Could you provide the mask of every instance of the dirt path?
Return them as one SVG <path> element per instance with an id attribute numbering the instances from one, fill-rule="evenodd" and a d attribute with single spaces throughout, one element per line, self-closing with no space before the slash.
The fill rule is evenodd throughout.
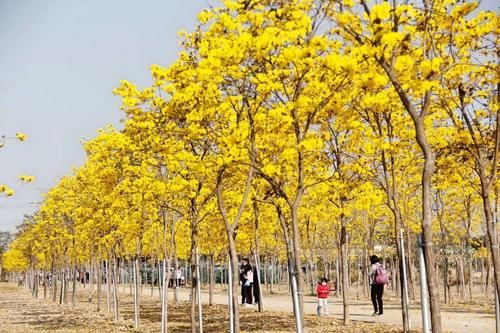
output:
<path id="1" fill-rule="evenodd" d="M 0 282 L 0 333 L 63 332 L 159 332 L 160 307 L 157 295 L 151 298 L 149 289 L 145 287 L 141 303 L 141 330 L 134 330 L 132 326 L 132 299 L 128 293 L 120 295 L 120 309 L 123 320 L 114 324 L 106 314 L 104 309 L 100 314 L 94 310 L 95 302 L 90 308 L 86 302 L 86 291 L 80 290 L 76 308 L 66 305 L 60 305 L 47 301 L 33 299 L 26 289 Z M 329 317 L 319 319 L 314 315 L 316 310 L 316 298 L 305 296 L 306 323 L 311 332 L 394 332 L 399 330 L 389 329 L 381 324 L 387 323 L 401 327 L 401 313 L 397 304 L 386 304 L 383 316 L 371 317 L 371 303 L 354 301 L 351 307 L 351 317 L 354 323 L 347 329 L 332 319 L 342 319 L 342 307 L 341 300 L 333 297 L 329 299 Z M 264 298 L 265 313 L 257 313 L 255 307 L 242 308 L 242 329 L 248 332 L 293 332 L 292 306 L 290 297 L 285 295 L 272 295 Z M 444 330 L 456 333 L 483 333 L 494 332 L 494 315 L 462 310 L 442 312 L 443 326 Z M 215 307 L 204 307 L 204 314 L 207 332 L 224 332 L 227 327 L 227 309 L 221 305 L 227 304 L 227 295 L 220 291 L 214 295 L 214 302 L 219 305 Z M 169 307 L 170 333 L 179 333 L 189 330 L 188 305 Z M 417 307 L 411 309 L 412 328 L 420 328 L 420 311 Z M 180 301 L 189 301 L 189 291 L 181 288 Z M 204 303 L 208 303 L 208 292 L 204 291 L 201 298 Z M 105 299 L 101 307 L 106 308 Z"/>
<path id="2" fill-rule="evenodd" d="M 133 321 L 132 298 L 127 294 L 120 295 L 120 314 L 121 320 L 115 323 L 106 314 L 106 303 L 104 299 L 101 312 L 97 312 L 95 301 L 90 305 L 86 302 L 87 290 L 80 289 L 77 293 L 78 297 L 76 307 L 69 305 L 59 305 L 48 300 L 34 299 L 26 289 L 0 282 L 0 333 L 30 333 L 34 332 L 53 333 L 100 332 L 160 332 L 160 309 L 158 297 L 151 298 L 149 293 L 144 293 L 141 299 L 141 323 L 138 329 L 133 329 Z M 255 309 L 245 308 L 240 314 L 242 333 L 262 333 L 295 332 L 295 327 L 292 313 L 267 311 L 259 314 Z M 305 321 L 310 333 L 401 333 L 399 328 L 380 324 L 355 323 L 347 328 L 331 318 L 321 318 L 312 315 L 306 316 Z M 204 333 L 227 332 L 228 328 L 228 309 L 223 305 L 203 306 Z M 189 303 L 184 302 L 176 306 L 170 305 L 168 312 L 169 319 L 168 328 L 168 333 L 184 333 L 190 331 L 189 308 Z M 188 293 L 183 293 L 186 298 Z"/>
<path id="3" fill-rule="evenodd" d="M 494 314 L 489 314 L 465 310 L 457 310 L 452 311 L 441 312 L 443 329 L 450 332 L 457 333 L 486 333 L 495 331 L 495 325 Z M 373 309 L 371 303 L 364 301 L 353 301 L 350 310 L 352 320 L 373 323 L 384 323 L 402 326 L 401 307 L 393 303 L 384 305 L 384 315 L 372 317 Z M 293 312 L 291 298 L 292 297 L 280 295 L 264 296 L 264 304 L 265 310 L 276 311 L 284 311 Z M 332 318 L 342 319 L 342 302 L 340 298 L 329 297 L 329 312 Z M 411 324 L 413 329 L 421 329 L 421 312 L 419 306 L 411 306 L 410 313 Z M 306 314 L 316 314 L 316 298 L 307 296 L 304 298 L 305 304 L 305 310 Z M 227 304 L 227 296 L 223 294 L 215 294 L 214 301 L 219 304 Z M 181 295 L 182 299 L 187 300 L 189 296 L 186 290 L 182 290 Z M 205 291 L 202 296 L 203 302 L 208 302 L 208 293 Z"/>

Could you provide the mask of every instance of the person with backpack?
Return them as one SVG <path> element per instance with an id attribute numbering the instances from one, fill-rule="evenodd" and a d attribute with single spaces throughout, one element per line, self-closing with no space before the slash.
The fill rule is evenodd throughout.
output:
<path id="1" fill-rule="evenodd" d="M 327 302 L 330 291 L 330 286 L 328 285 L 328 281 L 325 277 L 317 284 L 316 291 L 318 299 L 317 314 L 319 316 L 321 316 L 321 310 L 324 309 L 324 314 L 328 316 L 328 302 Z"/>
<path id="2" fill-rule="evenodd" d="M 369 271 L 371 290 L 371 298 L 374 309 L 373 316 L 383 314 L 383 296 L 384 286 L 388 281 L 387 272 L 384 267 L 380 263 L 380 259 L 375 255 L 371 255 L 370 260 L 371 266 Z"/>

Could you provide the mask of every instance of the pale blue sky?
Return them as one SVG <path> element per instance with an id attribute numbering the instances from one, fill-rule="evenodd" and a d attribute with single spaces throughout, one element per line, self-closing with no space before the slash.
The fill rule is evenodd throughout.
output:
<path id="1" fill-rule="evenodd" d="M 0 152 L 0 184 L 6 183 L 16 190 L 16 196 L 11 198 L 0 197 L 0 230 L 13 230 L 22 220 L 23 214 L 33 212 L 37 206 L 31 203 L 41 201 L 41 194 L 56 183 L 59 178 L 83 162 L 84 156 L 80 142 L 81 138 L 94 138 L 97 129 L 110 123 L 118 124 L 121 114 L 119 110 L 120 99 L 110 93 L 122 78 L 143 86 L 150 83 L 149 65 L 155 63 L 167 66 L 175 59 L 178 51 L 177 31 L 183 28 L 190 30 L 194 27 L 197 13 L 217 0 L 44 0 L 0 0 L 0 134 L 14 135 L 17 130 L 27 133 L 29 139 L 25 144 L 10 140 Z M 38 180 L 33 184 L 21 184 L 16 177 L 22 173 L 35 175 Z M 484 8 L 495 9 L 495 0 L 488 0 L 481 3 Z"/>
<path id="2" fill-rule="evenodd" d="M 85 158 L 79 140 L 94 137 L 97 129 L 110 123 L 117 124 L 122 115 L 119 111 L 120 99 L 112 94 L 112 88 L 117 86 L 120 79 L 127 79 L 142 86 L 150 83 L 149 65 L 155 63 L 168 66 L 175 59 L 178 51 L 177 31 L 184 28 L 190 30 L 195 26 L 197 13 L 216 1 L 194 0 L 120 0 L 49 0 L 0 0 L 0 134 L 14 135 L 17 130 L 25 131 L 30 139 L 26 142 L 8 141 L 6 146 L 0 150 L 0 184 L 6 183 L 16 190 L 16 196 L 10 198 L 0 197 L 0 230 L 13 230 L 21 221 L 24 213 L 32 213 L 37 206 L 29 203 L 41 201 L 41 193 L 56 183 L 58 178 L 69 172 L 72 166 L 79 166 Z M 22 173 L 34 174 L 38 180 L 33 184 L 21 184 L 16 177 Z"/>

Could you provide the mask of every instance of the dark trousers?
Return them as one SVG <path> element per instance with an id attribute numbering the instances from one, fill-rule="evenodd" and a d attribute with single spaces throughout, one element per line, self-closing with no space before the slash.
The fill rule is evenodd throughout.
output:
<path id="1" fill-rule="evenodd" d="M 243 298 L 242 303 L 252 304 L 253 300 L 252 293 L 252 284 L 249 285 L 251 286 L 247 286 L 243 285 L 242 291 L 243 295 Z"/>
<path id="2" fill-rule="evenodd" d="M 380 314 L 384 313 L 383 312 L 383 302 L 382 298 L 384 289 L 384 285 L 382 284 L 374 284 L 372 285 L 371 286 L 371 298 L 374 310 L 374 312 L 378 312 Z"/>

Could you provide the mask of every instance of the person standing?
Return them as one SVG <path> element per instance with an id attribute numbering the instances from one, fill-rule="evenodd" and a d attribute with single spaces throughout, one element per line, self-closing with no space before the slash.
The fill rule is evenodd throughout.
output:
<path id="1" fill-rule="evenodd" d="M 242 299 L 241 303 L 243 306 L 246 302 L 246 291 L 245 286 L 246 282 L 245 271 L 246 267 L 248 264 L 248 259 L 244 258 L 243 258 L 240 266 L 239 273 L 240 271 L 239 277 L 240 275 L 241 291 L 241 295 Z"/>
<path id="2" fill-rule="evenodd" d="M 245 282 L 243 286 L 244 294 L 244 304 L 242 305 L 250 306 L 253 304 L 253 300 L 252 289 L 254 280 L 253 269 L 252 264 L 251 266 L 249 263 L 245 266 L 244 271 L 244 276 Z"/>
<path id="3" fill-rule="evenodd" d="M 328 285 L 328 281 L 325 277 L 317 284 L 316 289 L 316 291 L 318 299 L 317 314 L 319 316 L 321 316 L 322 308 L 324 311 L 324 315 L 328 315 L 328 302 L 327 302 L 330 291 L 330 286 Z"/>
<path id="4" fill-rule="evenodd" d="M 371 255 L 370 260 L 371 266 L 369 271 L 371 290 L 371 298 L 374 310 L 373 316 L 383 314 L 383 296 L 384 286 L 387 282 L 387 274 L 385 269 L 380 263 L 380 259 L 375 255 Z"/>
<path id="5" fill-rule="evenodd" d="M 180 287 L 182 284 L 183 279 L 184 281 L 184 277 L 183 270 L 181 268 L 177 268 L 176 273 L 176 287 Z"/>

